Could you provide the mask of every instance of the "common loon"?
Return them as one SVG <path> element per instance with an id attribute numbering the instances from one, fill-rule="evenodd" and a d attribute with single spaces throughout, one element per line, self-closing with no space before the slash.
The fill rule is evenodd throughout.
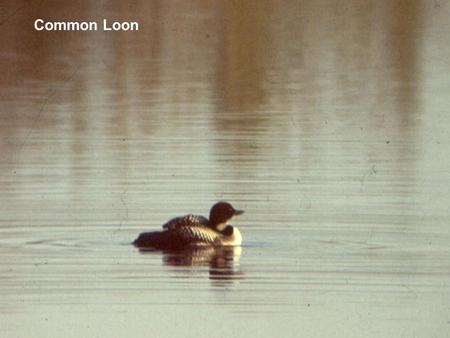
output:
<path id="1" fill-rule="evenodd" d="M 169 250 L 176 250 L 188 247 L 221 246 L 239 246 L 243 240 L 240 232 L 237 228 L 227 224 L 227 223 L 233 216 L 242 214 L 245 211 L 234 209 L 231 204 L 224 202 L 218 202 L 211 207 L 208 220 L 206 217 L 191 214 L 174 218 L 163 225 L 163 231 L 141 233 L 133 243 L 136 247 Z"/>

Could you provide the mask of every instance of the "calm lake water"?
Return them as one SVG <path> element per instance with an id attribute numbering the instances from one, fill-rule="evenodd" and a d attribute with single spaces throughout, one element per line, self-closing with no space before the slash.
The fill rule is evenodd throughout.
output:
<path id="1" fill-rule="evenodd" d="M 450 2 L 442 1 L 208 1 L 61 2 L 45 1 L 11 1 L 0 6 L 0 98 L 0 337 L 447 337 L 450 330 L 450 146 Z M 205 215 L 217 200 L 226 200 L 247 213 L 232 220 L 245 237 L 242 248 L 198 251 L 176 255 L 157 252 L 140 252 L 129 243 L 142 231 L 155 230 L 171 217 L 192 213 Z M 37 32 L 32 29 L 34 20 L 128 20 L 140 23 L 139 32 Z"/>

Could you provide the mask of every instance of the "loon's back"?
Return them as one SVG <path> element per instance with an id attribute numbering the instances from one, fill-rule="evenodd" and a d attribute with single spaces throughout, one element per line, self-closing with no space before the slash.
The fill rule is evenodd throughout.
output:
<path id="1" fill-rule="evenodd" d="M 187 226 L 192 227 L 208 227 L 209 222 L 207 218 L 202 216 L 189 214 L 184 216 L 174 218 L 169 221 L 162 226 L 164 230 L 165 229 L 171 230 L 174 229 Z"/>

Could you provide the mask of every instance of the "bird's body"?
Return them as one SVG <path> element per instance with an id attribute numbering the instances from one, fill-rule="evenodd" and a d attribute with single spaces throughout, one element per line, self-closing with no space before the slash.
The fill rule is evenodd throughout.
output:
<path id="1" fill-rule="evenodd" d="M 221 246 L 233 246 L 240 245 L 242 241 L 242 237 L 239 230 L 231 225 L 227 225 L 227 221 L 234 215 L 239 215 L 243 211 L 236 210 L 228 203 L 224 202 L 220 202 L 212 206 L 209 219 L 205 217 L 196 215 L 188 215 L 174 218 L 163 225 L 163 231 L 141 233 L 133 243 L 136 247 L 169 250 L 175 250 L 190 247 Z"/>

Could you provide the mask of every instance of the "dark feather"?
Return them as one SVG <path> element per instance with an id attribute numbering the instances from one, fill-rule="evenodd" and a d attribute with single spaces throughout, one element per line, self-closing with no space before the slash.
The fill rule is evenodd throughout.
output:
<path id="1" fill-rule="evenodd" d="M 133 243 L 135 245 L 139 247 L 149 247 L 157 249 L 179 249 L 190 246 L 196 246 L 215 245 L 219 240 L 219 233 L 218 233 L 211 229 L 203 226 L 181 226 L 160 232 L 141 233 Z"/>
<path id="2" fill-rule="evenodd" d="M 166 229 L 170 230 L 187 226 L 194 227 L 207 227 L 208 225 L 208 219 L 202 216 L 194 215 L 189 214 L 184 216 L 174 218 L 166 223 L 162 226 L 165 230 Z"/>

